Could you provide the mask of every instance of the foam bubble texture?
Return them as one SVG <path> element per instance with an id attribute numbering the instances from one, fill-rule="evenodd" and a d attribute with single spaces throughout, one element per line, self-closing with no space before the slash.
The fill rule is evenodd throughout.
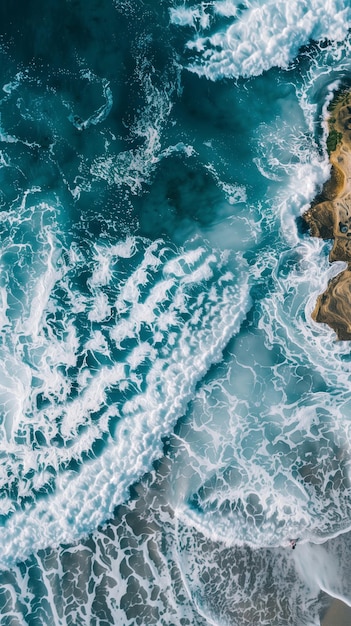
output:
<path id="1" fill-rule="evenodd" d="M 245 277 L 239 264 L 234 274 L 227 266 L 227 256 L 195 243 L 183 251 L 170 248 L 161 240 L 155 242 L 134 238 L 111 245 L 95 244 L 91 261 L 83 255 L 62 255 L 62 249 L 48 227 L 38 240 L 39 249 L 15 246 L 16 234 L 12 235 L 12 263 L 7 280 L 8 301 L 13 298 L 14 306 L 4 303 L 4 321 L 8 339 L 1 349 L 2 377 L 1 397 L 2 401 L 1 439 L 2 453 L 1 498 L 2 534 L 4 542 L 3 559 L 13 559 L 37 547 L 70 540 L 90 530 L 112 514 L 115 506 L 127 497 L 129 485 L 140 477 L 162 453 L 161 437 L 170 431 L 192 397 L 197 382 L 219 357 L 230 337 L 239 327 L 248 296 Z M 26 254 L 33 256 L 31 268 L 21 272 Z M 21 219 L 16 228 L 23 229 Z"/>
<path id="2" fill-rule="evenodd" d="M 194 60 L 187 64 L 187 69 L 214 80 L 223 77 L 233 78 L 255 76 L 275 66 L 286 68 L 297 54 L 300 48 L 312 41 L 328 40 L 341 41 L 346 37 L 351 16 L 349 4 L 343 0 L 333 0 L 326 3 L 319 0 L 296 0 L 277 3 L 269 0 L 240 3 L 228 0 L 224 2 L 201 2 L 196 7 L 186 9 L 182 6 L 171 9 L 170 18 L 173 25 L 180 26 L 191 26 L 196 28 L 197 34 L 187 43 L 187 47 L 193 54 Z M 220 27 L 215 25 L 219 15 L 221 19 Z M 209 34 L 205 33 L 210 28 Z"/>

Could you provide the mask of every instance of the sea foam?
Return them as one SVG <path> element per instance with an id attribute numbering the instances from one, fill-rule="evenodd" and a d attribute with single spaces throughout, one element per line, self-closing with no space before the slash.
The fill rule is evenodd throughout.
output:
<path id="1" fill-rule="evenodd" d="M 152 462 L 162 455 L 162 437 L 169 433 L 192 397 L 198 380 L 202 378 L 210 366 L 221 358 L 222 351 L 233 333 L 237 332 L 248 301 L 245 267 L 239 257 L 230 270 L 225 255 L 195 243 L 183 251 L 173 250 L 162 241 L 149 242 L 143 239 L 129 238 L 124 242 L 96 247 L 90 268 L 89 289 L 80 305 L 77 320 L 71 308 L 63 308 L 60 298 L 74 303 L 75 295 L 67 278 L 80 271 L 78 264 L 60 268 L 60 253 L 53 254 L 52 243 L 47 251 L 52 261 L 47 265 L 50 279 L 38 275 L 33 282 L 35 308 L 28 324 L 17 323 L 13 337 L 13 347 L 21 337 L 22 351 L 10 349 L 3 356 L 7 378 L 4 405 L 2 446 L 11 454 L 11 461 L 4 461 L 7 471 L 2 475 L 3 564 L 23 557 L 35 548 L 70 541 L 91 530 L 112 515 L 115 507 L 128 497 L 129 486 L 150 468 Z M 66 326 L 61 333 L 59 320 L 63 314 Z M 12 480 L 16 482 L 14 496 L 10 496 Z M 70 370 L 70 379 L 61 372 Z"/>
<path id="2" fill-rule="evenodd" d="M 270 1 L 264 2 L 258 1 L 240 4 L 233 2 L 217 2 L 201 3 L 195 8 L 186 10 L 180 7 L 171 10 L 170 19 L 175 26 L 198 25 L 200 30 L 196 36 L 187 42 L 187 49 L 193 53 L 193 60 L 186 64 L 187 69 L 214 80 L 223 77 L 238 78 L 258 75 L 274 66 L 285 68 L 291 63 L 301 47 L 313 40 L 317 41 L 324 40 L 342 41 L 346 37 L 351 16 L 349 4 L 343 0 L 334 0 L 325 4 L 321 0 L 284 2 L 277 3 Z M 216 14 L 227 17 L 228 21 L 225 27 L 216 28 Z M 205 34 L 206 29 L 210 29 L 210 34 Z M 203 15 L 207 15 L 208 19 L 204 19 Z"/>

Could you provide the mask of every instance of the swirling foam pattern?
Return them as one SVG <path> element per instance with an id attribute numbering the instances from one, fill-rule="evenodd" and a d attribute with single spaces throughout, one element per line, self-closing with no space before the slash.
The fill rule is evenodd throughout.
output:
<path id="1" fill-rule="evenodd" d="M 77 537 L 111 515 L 116 505 L 127 497 L 129 485 L 139 478 L 161 454 L 161 437 L 168 433 L 185 409 L 197 382 L 213 362 L 220 359 L 222 350 L 232 333 L 238 328 L 247 294 L 246 282 L 227 269 L 226 256 L 197 244 L 182 252 L 171 248 L 163 242 L 132 238 L 114 245 L 95 244 L 88 257 L 73 246 L 65 252 L 50 228 L 50 217 L 55 212 L 45 205 L 24 209 L 44 222 L 36 246 L 23 242 L 25 217 L 19 210 L 10 230 L 10 243 L 2 248 L 4 262 L 11 257 L 4 284 L 7 296 L 2 327 L 5 338 L 1 353 L 2 373 L 2 441 L 1 512 L 4 527 L 2 533 L 13 559 L 14 543 L 28 552 L 36 541 L 43 546 Z M 19 530 L 22 526 L 30 542 L 26 549 Z M 35 539 L 40 521 L 40 538 Z M 29 254 L 32 263 L 25 262 Z"/>

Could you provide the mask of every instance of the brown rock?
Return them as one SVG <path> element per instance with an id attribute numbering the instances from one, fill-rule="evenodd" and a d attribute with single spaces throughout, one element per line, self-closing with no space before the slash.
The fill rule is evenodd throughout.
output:
<path id="1" fill-rule="evenodd" d="M 317 322 L 326 323 L 335 330 L 339 340 L 351 340 L 351 92 L 347 91 L 339 95 L 332 104 L 330 117 L 328 121 L 329 133 L 327 144 L 330 155 L 330 161 L 332 165 L 330 178 L 325 184 L 321 194 L 303 216 L 310 229 L 311 236 L 335 240 L 330 254 L 330 261 L 346 261 L 349 268 L 331 280 L 325 292 L 319 296 L 312 316 Z"/>
<path id="2" fill-rule="evenodd" d="M 334 210 L 333 203 L 329 201 L 325 201 L 311 207 L 303 216 L 310 229 L 311 236 L 326 239 L 332 239 L 334 232 L 335 213 Z"/>
<path id="3" fill-rule="evenodd" d="M 316 305 L 312 315 L 313 319 L 318 322 L 327 324 L 336 331 L 339 340 L 351 340 L 351 270 L 347 269 L 330 281 L 327 290 L 318 297 Z"/>

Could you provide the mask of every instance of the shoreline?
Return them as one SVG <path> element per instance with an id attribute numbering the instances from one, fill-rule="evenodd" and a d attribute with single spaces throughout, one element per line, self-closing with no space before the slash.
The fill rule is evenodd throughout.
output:
<path id="1" fill-rule="evenodd" d="M 344 261 L 348 264 L 347 268 L 330 281 L 325 291 L 318 296 L 312 317 L 316 322 L 328 324 L 336 333 L 339 340 L 351 340 L 351 92 L 348 90 L 341 93 L 334 99 L 329 108 L 327 148 L 331 165 L 331 174 L 322 191 L 308 210 L 302 217 L 309 227 L 311 236 L 333 240 L 333 246 L 329 256 L 330 262 L 337 261 Z"/>
<path id="2" fill-rule="evenodd" d="M 336 624 L 339 626 L 349 626 L 351 622 L 351 607 L 350 607 L 340 600 L 334 599 L 331 604 L 326 614 L 321 621 L 321 626 L 336 626 Z"/>

